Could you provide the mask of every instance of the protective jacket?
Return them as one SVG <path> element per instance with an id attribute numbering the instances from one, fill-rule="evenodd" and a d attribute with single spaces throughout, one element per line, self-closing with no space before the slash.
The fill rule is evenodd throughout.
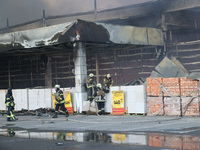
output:
<path id="1" fill-rule="evenodd" d="M 13 96 L 12 95 L 12 91 L 10 90 L 9 89 L 6 95 L 5 102 L 7 107 L 13 107 L 13 109 L 15 105 Z"/>
<path id="2" fill-rule="evenodd" d="M 55 94 L 55 98 L 57 102 L 57 104 L 61 104 L 65 103 L 65 100 L 63 95 L 63 91 L 59 89 L 58 88 Z"/>
<path id="3" fill-rule="evenodd" d="M 94 79 L 90 77 L 89 76 L 86 80 L 86 83 L 87 89 L 92 88 L 96 86 Z"/>
<path id="4" fill-rule="evenodd" d="M 105 87 L 111 88 L 109 87 L 113 85 L 113 81 L 111 77 L 109 78 L 105 77 L 104 79 L 104 83 L 103 81 Z"/>

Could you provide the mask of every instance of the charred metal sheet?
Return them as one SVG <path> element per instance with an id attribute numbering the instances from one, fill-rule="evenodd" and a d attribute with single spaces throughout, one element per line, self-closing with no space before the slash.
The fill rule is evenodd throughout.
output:
<path id="1" fill-rule="evenodd" d="M 161 45 L 159 46 L 163 45 L 164 41 L 163 40 L 163 32 L 160 30 L 152 28 L 148 28 L 148 34 L 147 32 L 148 41 L 148 45 Z"/>
<path id="2" fill-rule="evenodd" d="M 188 74 L 190 73 L 185 69 L 185 67 L 179 62 L 181 61 L 179 61 L 174 57 L 172 57 L 171 60 L 174 64 L 184 72 Z"/>
<path id="3" fill-rule="evenodd" d="M 25 49 L 32 48 L 49 46 L 61 44 L 70 42 L 74 42 L 78 40 L 88 43 L 107 43 L 122 44 L 145 45 L 156 45 L 163 46 L 163 38 L 162 31 L 158 29 L 147 28 L 143 28 L 131 26 L 118 26 L 109 24 L 97 23 L 80 20 L 75 21 L 66 23 L 52 26 L 35 29 L 29 30 L 10 33 L 4 34 L 0 34 L 0 51 L 20 49 Z M 79 39 L 76 39 L 77 35 L 79 35 Z"/>
<path id="4" fill-rule="evenodd" d="M 186 77 L 188 76 L 188 72 L 186 72 L 181 68 L 184 66 L 180 67 L 175 64 L 167 57 L 166 57 L 156 66 L 155 70 L 157 71 L 164 77 L 170 78 L 171 77 Z"/>
<path id="5" fill-rule="evenodd" d="M 40 28 L 29 30 L 22 31 L 18 32 L 14 32 L 5 34 L 0 34 L 0 51 L 16 49 L 20 49 L 33 48 L 37 47 L 53 45 L 60 44 L 59 38 L 62 34 L 66 33 L 69 28 L 75 23 L 73 22 L 67 22 L 69 23 L 61 24 L 57 25 L 48 27 Z"/>
<path id="6" fill-rule="evenodd" d="M 99 24 L 106 28 L 108 30 L 110 37 L 110 41 L 112 41 L 114 43 L 126 44 L 141 45 L 154 45 L 163 46 L 164 44 L 163 38 L 163 34 L 161 30 L 152 28 L 146 28 L 130 26 L 122 26 L 107 24 L 97 23 Z"/>

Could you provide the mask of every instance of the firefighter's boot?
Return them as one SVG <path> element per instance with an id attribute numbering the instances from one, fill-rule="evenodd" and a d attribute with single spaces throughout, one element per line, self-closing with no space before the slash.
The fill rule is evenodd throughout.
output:
<path id="1" fill-rule="evenodd" d="M 13 119 L 13 121 L 17 121 L 19 119 L 14 116 Z"/>
<path id="2" fill-rule="evenodd" d="M 66 109 L 66 113 L 65 117 L 69 117 L 69 114 L 67 110 Z"/>

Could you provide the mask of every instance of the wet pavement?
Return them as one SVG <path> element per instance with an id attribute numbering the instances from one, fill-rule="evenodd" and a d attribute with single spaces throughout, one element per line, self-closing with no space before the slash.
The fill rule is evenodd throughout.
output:
<path id="1" fill-rule="evenodd" d="M 20 144 L 24 145 L 24 149 L 29 146 L 29 149 L 40 149 L 46 145 L 52 145 L 51 149 L 70 149 L 98 149 L 102 148 L 111 149 L 179 149 L 200 149 L 200 117 L 169 117 L 165 116 L 163 117 L 155 116 L 157 117 L 141 116 L 94 116 L 74 115 L 76 116 L 71 116 L 66 119 L 64 116 L 59 116 L 59 118 L 53 119 L 49 117 L 25 116 L 18 116 L 19 120 L 15 122 L 7 122 L 4 116 L 0 116 L 0 150 L 8 149 L 12 149 L 11 145 L 14 146 L 13 149 L 20 149 Z M 30 147 L 29 143 L 33 143 Z"/>

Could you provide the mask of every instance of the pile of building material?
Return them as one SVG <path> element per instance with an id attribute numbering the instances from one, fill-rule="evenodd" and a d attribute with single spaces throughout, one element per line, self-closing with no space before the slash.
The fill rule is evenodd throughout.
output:
<path id="1" fill-rule="evenodd" d="M 194 74 L 189 75 L 189 74 L 186 69 L 182 66 L 180 62 L 174 58 L 170 61 L 166 56 L 161 63 L 156 67 L 156 71 L 159 71 L 157 72 L 153 72 L 151 77 L 147 79 L 147 114 L 150 115 L 167 115 L 172 116 L 170 115 L 185 116 L 199 116 L 199 80 L 194 79 Z M 190 77 L 192 75 L 193 79 L 188 78 L 186 77 Z"/>
<path id="2" fill-rule="evenodd" d="M 197 80 L 193 80 L 183 77 L 181 78 L 147 78 L 147 109 L 148 115 L 172 115 L 183 116 L 181 115 L 190 116 L 198 116 L 199 114 L 199 81 Z"/>

